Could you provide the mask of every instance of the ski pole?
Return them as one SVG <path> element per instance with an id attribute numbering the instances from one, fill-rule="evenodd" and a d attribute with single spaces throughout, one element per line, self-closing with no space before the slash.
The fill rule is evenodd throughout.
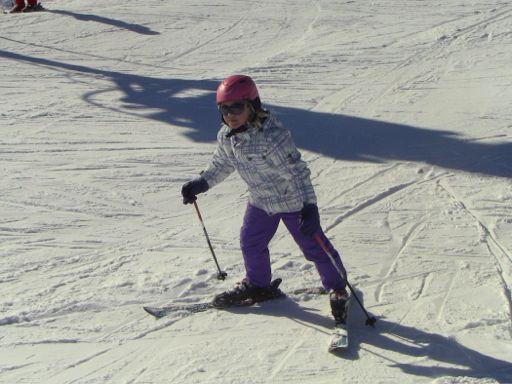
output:
<path id="1" fill-rule="evenodd" d="M 318 233 L 313 236 L 317 242 L 327 255 L 328 255 L 331 262 L 336 269 L 340 276 L 345 279 L 346 284 L 349 288 L 352 294 L 355 298 L 357 302 L 365 314 L 367 318 L 365 325 L 370 326 L 374 326 L 377 321 L 375 317 L 369 315 L 369 314 L 359 299 L 344 273 L 341 270 L 337 264 L 334 257 Z"/>
<path id="2" fill-rule="evenodd" d="M 227 273 L 221 270 L 212 245 L 209 237 L 202 217 L 197 204 L 195 200 L 193 203 L 200 221 L 202 226 L 203 230 L 205 236 L 210 250 L 218 270 L 217 279 L 221 280 L 225 280 Z"/>

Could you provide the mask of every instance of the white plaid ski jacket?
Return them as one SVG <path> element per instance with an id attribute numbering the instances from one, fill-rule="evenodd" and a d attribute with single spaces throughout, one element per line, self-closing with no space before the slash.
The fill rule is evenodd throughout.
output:
<path id="1" fill-rule="evenodd" d="M 210 188 L 221 182 L 236 169 L 249 188 L 249 203 L 265 211 L 269 214 L 300 211 L 305 203 L 316 203 L 316 196 L 310 178 L 310 171 L 307 165 L 303 160 L 292 139 L 290 131 L 270 113 L 261 128 L 251 127 L 246 131 L 227 137 L 230 129 L 227 125 L 223 125 L 219 131 L 217 138 L 218 144 L 211 161 L 201 175 L 207 182 Z"/>

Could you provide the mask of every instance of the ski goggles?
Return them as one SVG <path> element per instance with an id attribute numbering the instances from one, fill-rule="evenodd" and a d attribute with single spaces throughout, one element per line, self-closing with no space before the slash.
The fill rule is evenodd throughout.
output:
<path id="1" fill-rule="evenodd" d="M 219 104 L 218 107 L 219 112 L 224 116 L 226 116 L 229 114 L 235 115 L 239 115 L 242 114 L 247 106 L 247 103 L 243 102 L 237 102 L 230 105 Z"/>

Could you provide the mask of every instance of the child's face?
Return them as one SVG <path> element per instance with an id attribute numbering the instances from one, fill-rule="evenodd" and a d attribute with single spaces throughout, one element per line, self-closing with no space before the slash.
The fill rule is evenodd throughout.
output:
<path id="1" fill-rule="evenodd" d="M 224 119 L 224 120 L 231 129 L 236 129 L 246 124 L 249 119 L 251 115 L 251 111 L 246 101 L 226 101 L 219 106 L 219 109 Z"/>

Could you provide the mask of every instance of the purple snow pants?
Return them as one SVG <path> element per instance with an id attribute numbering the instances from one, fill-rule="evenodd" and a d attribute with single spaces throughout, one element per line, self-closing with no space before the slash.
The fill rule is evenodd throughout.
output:
<path id="1" fill-rule="evenodd" d="M 299 231 L 300 219 L 300 212 L 286 213 L 280 213 L 269 216 L 265 211 L 248 204 L 243 223 L 240 242 L 245 264 L 247 281 L 252 284 L 258 286 L 268 286 L 271 281 L 271 268 L 268 244 L 276 232 L 281 219 L 302 251 L 306 259 L 314 263 L 320 275 L 323 286 L 327 289 L 341 289 L 345 287 L 345 280 L 341 277 L 328 256 L 318 244 L 314 238 L 305 236 Z M 345 277 L 346 273 L 339 255 L 321 230 L 320 236 L 330 250 Z"/>

